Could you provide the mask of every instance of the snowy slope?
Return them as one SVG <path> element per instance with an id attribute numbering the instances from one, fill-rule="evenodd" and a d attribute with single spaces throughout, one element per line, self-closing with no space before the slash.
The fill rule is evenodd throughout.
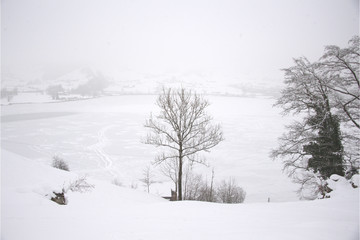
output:
<path id="1" fill-rule="evenodd" d="M 345 188 L 341 195 L 331 199 L 306 202 L 240 204 L 229 205 L 209 203 L 191 202 L 168 202 L 160 198 L 137 191 L 123 188 L 99 181 L 88 179 L 96 187 L 89 193 L 70 193 L 68 197 L 69 203 L 65 206 L 57 205 L 43 195 L 53 189 L 60 188 L 69 181 L 78 177 L 76 174 L 58 170 L 6 151 L 2 150 L 1 154 L 2 172 L 1 190 L 1 239 L 7 240 L 84 239 L 90 240 L 107 239 L 147 239 L 151 240 L 168 239 L 176 240 L 185 239 L 235 239 L 288 239 L 327 240 L 338 239 L 351 240 L 358 239 L 359 235 L 358 191 L 350 188 Z"/>

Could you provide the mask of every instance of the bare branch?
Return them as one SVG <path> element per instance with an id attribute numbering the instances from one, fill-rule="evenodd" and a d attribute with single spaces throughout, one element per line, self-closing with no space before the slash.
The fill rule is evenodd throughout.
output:
<path id="1" fill-rule="evenodd" d="M 208 152 L 212 148 L 219 144 L 223 139 L 223 134 L 219 125 L 211 125 L 212 118 L 205 111 L 210 104 L 200 96 L 188 90 L 184 89 L 172 90 L 171 88 L 164 89 L 158 98 L 156 103 L 161 110 L 159 115 L 154 118 L 151 115 L 144 125 L 152 131 L 148 136 L 144 143 L 170 150 L 170 153 L 161 153 L 155 160 L 156 164 L 162 163 L 167 160 L 172 161 L 178 161 L 178 193 L 179 199 L 181 199 L 182 169 L 185 160 L 203 164 L 206 162 L 194 157 L 198 152 Z"/>

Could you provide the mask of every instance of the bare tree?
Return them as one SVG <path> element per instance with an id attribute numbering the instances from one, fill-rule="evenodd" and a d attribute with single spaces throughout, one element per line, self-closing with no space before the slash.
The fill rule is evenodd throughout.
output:
<path id="1" fill-rule="evenodd" d="M 178 161 L 178 170 L 177 174 L 178 188 L 178 199 L 182 201 L 182 185 L 183 167 L 185 161 L 196 162 L 201 164 L 205 163 L 203 159 L 197 158 L 197 154 L 204 151 L 207 152 L 212 148 L 219 144 L 223 139 L 222 131 L 220 125 L 211 125 L 212 118 L 205 111 L 210 103 L 197 94 L 183 88 L 176 90 L 169 88 L 162 91 L 158 98 L 156 103 L 161 110 L 160 114 L 155 117 L 151 115 L 150 118 L 146 120 L 145 127 L 151 130 L 144 143 L 153 145 L 157 147 L 161 147 L 166 150 L 155 159 L 155 164 L 160 164 L 167 160 L 174 161 Z"/>
<path id="2" fill-rule="evenodd" d="M 360 57 L 359 44 L 360 40 L 359 36 L 354 36 L 349 42 L 349 46 L 345 48 L 341 48 L 333 45 L 325 47 L 325 52 L 319 61 L 323 67 L 323 74 L 328 80 L 327 85 L 333 92 L 333 99 L 335 103 L 335 106 L 343 117 L 346 122 L 351 122 L 356 128 L 360 129 L 360 81 L 359 77 Z"/>
<path id="3" fill-rule="evenodd" d="M 215 174 L 214 169 L 213 167 L 212 172 L 210 186 L 210 188 L 208 192 L 207 190 L 208 194 L 206 197 L 207 201 L 214 202 L 216 201 L 215 193 L 214 188 L 214 182 Z"/>
<path id="4" fill-rule="evenodd" d="M 184 186 L 183 195 L 183 199 L 186 200 L 199 200 L 199 197 L 201 189 L 204 184 L 202 175 L 194 173 L 192 164 L 187 164 L 185 170 L 184 175 L 183 188 Z"/>
<path id="5" fill-rule="evenodd" d="M 154 176 L 151 170 L 150 166 L 147 166 L 143 171 L 143 178 L 139 180 L 144 183 L 145 187 L 147 188 L 147 192 L 150 193 L 150 186 L 154 183 L 156 182 L 153 180 Z"/>
<path id="6" fill-rule="evenodd" d="M 219 187 L 218 188 L 217 194 L 220 201 L 224 203 L 240 203 L 244 202 L 246 196 L 246 192 L 240 187 L 236 184 L 235 178 L 231 178 L 227 181 L 223 180 Z"/>

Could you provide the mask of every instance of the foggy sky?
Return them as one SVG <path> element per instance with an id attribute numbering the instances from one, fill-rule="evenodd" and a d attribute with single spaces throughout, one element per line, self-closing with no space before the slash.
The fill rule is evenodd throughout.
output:
<path id="1" fill-rule="evenodd" d="M 312 61 L 321 56 L 325 45 L 346 46 L 349 39 L 354 35 L 359 34 L 359 2 L 354 0 L 278 0 L 274 1 L 262 0 L 249 1 L 223 0 L 185 0 L 179 1 L 157 0 L 1 0 L 1 54 L 3 71 L 11 70 L 15 74 L 23 74 L 46 67 L 60 68 L 66 66 L 87 64 L 101 69 L 128 68 L 144 73 L 160 74 L 192 71 L 199 72 L 215 71 L 237 75 L 247 75 L 271 81 L 281 80 L 284 74 L 278 69 L 291 66 L 293 57 L 307 56 Z"/>

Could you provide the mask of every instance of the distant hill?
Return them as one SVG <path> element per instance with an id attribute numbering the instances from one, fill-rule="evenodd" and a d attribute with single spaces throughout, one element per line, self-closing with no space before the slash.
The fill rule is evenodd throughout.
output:
<path id="1" fill-rule="evenodd" d="M 172 87 L 185 87 L 193 89 L 200 93 L 216 95 L 243 96 L 247 97 L 260 96 L 276 97 L 279 94 L 280 84 L 275 85 L 268 80 L 260 80 L 252 76 L 233 76 L 225 74 L 206 72 L 207 73 L 195 72 L 152 74 L 145 74 L 127 68 L 107 69 L 98 69 L 88 66 L 82 67 L 44 68 L 40 70 L 35 70 L 30 74 L 26 76 L 18 76 L 13 74 L 9 71 L 4 71 L 2 81 L 2 88 L 17 88 L 20 92 L 29 91 L 44 91 L 50 86 L 57 85 L 61 85 L 65 91 L 71 92 L 73 90 L 95 78 L 102 76 L 103 80 L 107 82 L 105 92 L 108 94 L 156 94 L 163 86 Z"/>

